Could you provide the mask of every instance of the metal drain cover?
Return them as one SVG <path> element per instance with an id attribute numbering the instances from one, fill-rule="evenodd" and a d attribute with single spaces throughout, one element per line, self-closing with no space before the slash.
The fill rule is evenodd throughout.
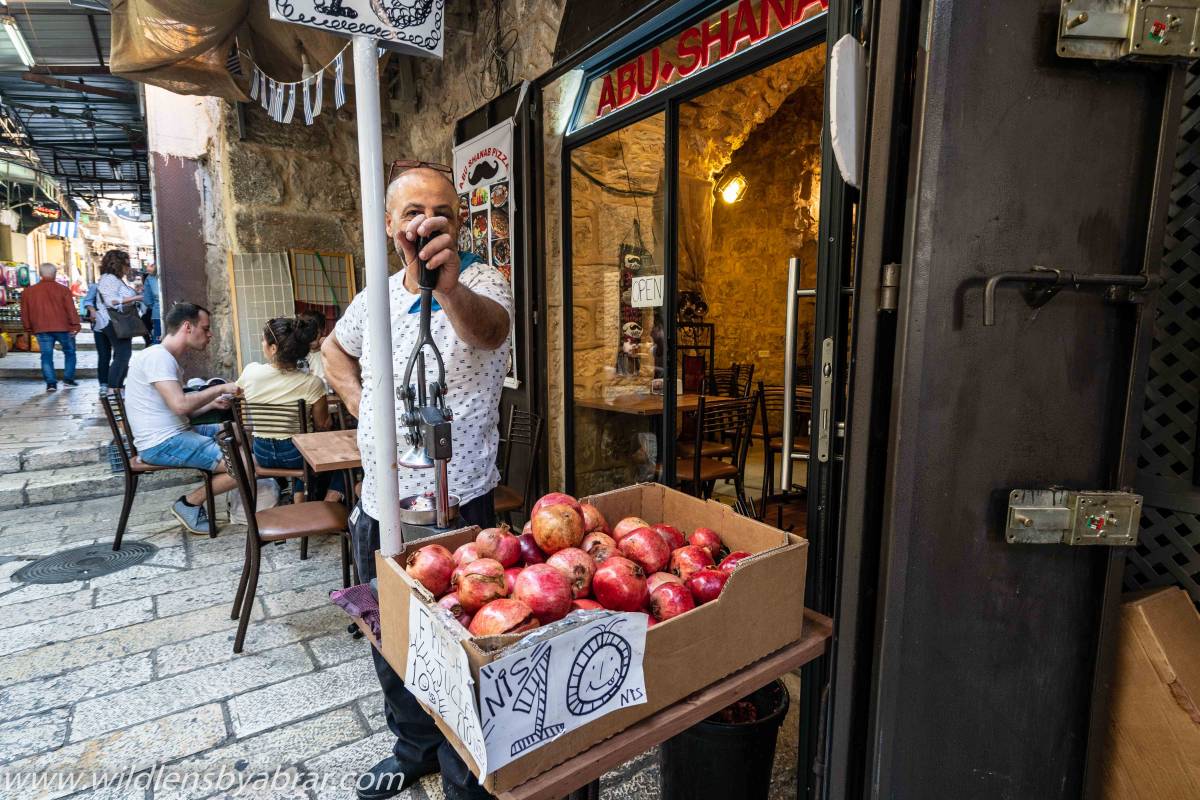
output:
<path id="1" fill-rule="evenodd" d="M 111 544 L 98 543 L 56 553 L 26 565 L 13 575 L 13 580 L 36 584 L 56 584 L 87 580 L 112 573 L 142 563 L 156 553 L 158 548 L 151 544 L 140 541 L 124 542 L 120 551 L 112 550 Z"/>

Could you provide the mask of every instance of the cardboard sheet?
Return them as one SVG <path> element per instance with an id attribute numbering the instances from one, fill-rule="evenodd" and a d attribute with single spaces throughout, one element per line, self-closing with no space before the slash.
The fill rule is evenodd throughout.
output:
<path id="1" fill-rule="evenodd" d="M 480 668 L 480 707 L 489 768 L 496 769 L 594 720 L 621 709 L 647 702 L 643 664 L 647 626 L 645 615 L 638 613 L 615 613 L 503 656 Z"/>

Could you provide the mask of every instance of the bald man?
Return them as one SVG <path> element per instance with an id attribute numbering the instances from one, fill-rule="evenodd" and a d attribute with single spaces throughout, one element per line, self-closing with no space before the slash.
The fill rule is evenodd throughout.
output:
<path id="1" fill-rule="evenodd" d="M 40 281 L 23 292 L 21 299 L 21 318 L 24 329 L 36 335 L 41 357 L 41 366 L 47 392 L 56 392 L 57 385 L 53 353 L 56 344 L 60 346 L 64 355 L 64 385 L 75 387 L 76 356 L 75 337 L 80 329 L 80 321 L 73 297 L 69 289 L 56 281 L 57 267 L 54 263 L 41 263 L 39 270 Z"/>
<path id="2" fill-rule="evenodd" d="M 509 361 L 509 337 L 512 296 L 505 276 L 471 254 L 458 251 L 458 196 L 446 173 L 426 166 L 404 171 L 388 184 L 384 226 L 406 268 L 389 279 L 392 338 L 390 345 L 396 387 L 399 391 L 408 359 L 418 337 L 419 313 L 417 238 L 432 237 L 420 255 L 438 275 L 430 330 L 446 364 L 447 404 L 453 412 L 453 456 L 448 469 L 450 492 L 460 498 L 460 524 L 490 527 L 494 524 L 493 490 L 498 483 L 499 400 Z M 373 397 L 369 350 L 376 345 L 369 339 L 365 295 L 357 295 L 322 346 L 326 379 L 359 421 L 357 436 L 364 472 L 362 495 L 350 518 L 356 565 L 363 582 L 375 577 L 374 553 L 379 547 L 379 535 L 372 403 L 393 400 Z M 364 800 L 380 800 L 397 795 L 425 775 L 441 769 L 444 792 L 448 799 L 489 797 L 386 661 L 371 649 L 384 696 L 387 724 L 397 738 L 392 754 L 359 778 L 357 795 Z M 399 497 L 432 491 L 433 471 L 398 468 Z M 406 432 L 397 409 L 397 443 L 402 451 Z"/>

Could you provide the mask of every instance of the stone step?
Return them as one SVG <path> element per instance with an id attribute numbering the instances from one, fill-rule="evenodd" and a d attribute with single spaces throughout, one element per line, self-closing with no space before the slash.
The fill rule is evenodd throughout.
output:
<path id="1" fill-rule="evenodd" d="M 41 379 L 40 353 L 26 352 L 11 352 L 3 358 L 0 358 L 0 379 Z M 77 351 L 76 380 L 95 379 L 97 375 L 97 366 L 98 358 L 96 352 L 92 351 Z M 62 377 L 63 359 L 61 352 L 55 352 L 54 362 L 60 381 Z"/>
<path id="2" fill-rule="evenodd" d="M 67 502 L 122 494 L 124 490 L 124 478 L 122 473 L 112 473 L 106 459 L 102 462 L 54 469 L 34 470 L 0 475 L 0 510 Z M 186 470 L 171 470 L 143 475 L 139 483 L 139 493 L 146 489 L 180 485 L 199 485 L 199 473 Z"/>

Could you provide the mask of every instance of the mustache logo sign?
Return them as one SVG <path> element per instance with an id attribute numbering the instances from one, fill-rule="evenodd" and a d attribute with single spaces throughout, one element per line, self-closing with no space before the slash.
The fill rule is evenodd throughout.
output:
<path id="1" fill-rule="evenodd" d="M 494 159 L 486 159 L 479 162 L 469 174 L 469 184 L 473 186 L 492 179 L 500 172 L 500 166 Z"/>

